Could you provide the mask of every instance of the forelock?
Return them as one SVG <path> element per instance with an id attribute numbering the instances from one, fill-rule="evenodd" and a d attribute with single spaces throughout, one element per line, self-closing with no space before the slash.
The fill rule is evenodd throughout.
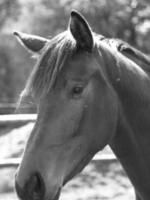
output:
<path id="1" fill-rule="evenodd" d="M 51 90 L 58 74 L 62 68 L 66 59 L 74 54 L 76 50 L 76 46 L 75 42 L 69 33 L 69 31 L 65 31 L 52 39 L 48 43 L 43 51 L 43 53 L 34 67 L 32 72 L 31 75 L 28 80 L 25 88 L 22 94 L 21 99 L 25 98 L 27 96 L 32 96 L 37 99 L 44 95 Z"/>

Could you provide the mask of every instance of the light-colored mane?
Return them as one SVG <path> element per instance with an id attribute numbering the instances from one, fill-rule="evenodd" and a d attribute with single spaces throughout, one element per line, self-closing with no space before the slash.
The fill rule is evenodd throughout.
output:
<path id="1" fill-rule="evenodd" d="M 52 87 L 57 77 L 57 75 L 63 66 L 64 61 L 70 56 L 72 55 L 75 50 L 75 42 L 69 33 L 69 31 L 65 31 L 52 39 L 48 43 L 43 50 L 43 52 L 37 63 L 34 67 L 32 72 L 23 91 L 21 95 L 21 102 L 24 98 L 32 96 L 35 98 L 39 98 L 38 99 L 49 91 Z"/>

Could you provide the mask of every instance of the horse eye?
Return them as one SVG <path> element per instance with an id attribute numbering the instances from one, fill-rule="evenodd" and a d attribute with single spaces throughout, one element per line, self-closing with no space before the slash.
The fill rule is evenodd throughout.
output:
<path id="1" fill-rule="evenodd" d="M 83 90 L 83 86 L 75 86 L 72 90 L 72 96 L 75 97 L 79 96 L 82 92 Z"/>

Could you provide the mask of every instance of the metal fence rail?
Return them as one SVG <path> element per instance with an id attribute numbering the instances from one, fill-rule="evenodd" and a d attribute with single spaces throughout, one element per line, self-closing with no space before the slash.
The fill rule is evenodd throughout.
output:
<path id="1" fill-rule="evenodd" d="M 6 168 L 13 167 L 18 167 L 19 163 L 20 165 L 21 159 L 22 158 L 8 158 L 6 159 L 1 159 L 0 162 L 0 168 L 4 168 L 8 167 Z M 117 161 L 117 160 L 114 154 L 100 154 L 102 155 L 97 155 L 93 158 L 91 162 L 107 161 Z"/>
<path id="2" fill-rule="evenodd" d="M 17 113 L 15 114 L 24 113 L 36 113 L 36 109 L 35 105 L 31 104 L 29 104 L 25 105 L 27 104 L 20 105 L 19 108 L 17 103 L 0 103 L 0 115 L 6 114 L 10 114 Z"/>
<path id="3" fill-rule="evenodd" d="M 11 127 L 11 126 L 16 124 L 21 125 L 22 125 L 29 122 L 35 122 L 35 119 L 36 121 L 37 115 L 35 114 L 10 114 L 6 115 L 0 115 L 0 127 L 5 126 L 7 126 Z"/>

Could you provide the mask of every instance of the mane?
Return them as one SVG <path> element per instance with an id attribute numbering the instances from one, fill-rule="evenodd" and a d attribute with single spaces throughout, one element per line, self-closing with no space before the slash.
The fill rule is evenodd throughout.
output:
<path id="1" fill-rule="evenodd" d="M 51 39 L 43 50 L 43 52 L 37 63 L 34 67 L 28 80 L 24 90 L 23 91 L 20 96 L 20 102 L 24 101 L 25 98 L 30 99 L 33 97 L 36 99 L 38 99 L 48 92 L 53 86 L 58 74 L 61 70 L 66 59 L 74 54 L 76 49 L 75 42 L 68 30 L 64 32 Z"/>
<path id="2" fill-rule="evenodd" d="M 103 36 L 100 36 L 99 39 L 110 47 L 117 50 L 119 52 L 124 56 L 129 59 L 131 60 L 140 66 L 143 70 L 150 71 L 150 60 L 149 56 L 143 53 L 139 50 L 135 48 L 126 42 L 119 39 L 113 38 L 107 38 Z"/>

